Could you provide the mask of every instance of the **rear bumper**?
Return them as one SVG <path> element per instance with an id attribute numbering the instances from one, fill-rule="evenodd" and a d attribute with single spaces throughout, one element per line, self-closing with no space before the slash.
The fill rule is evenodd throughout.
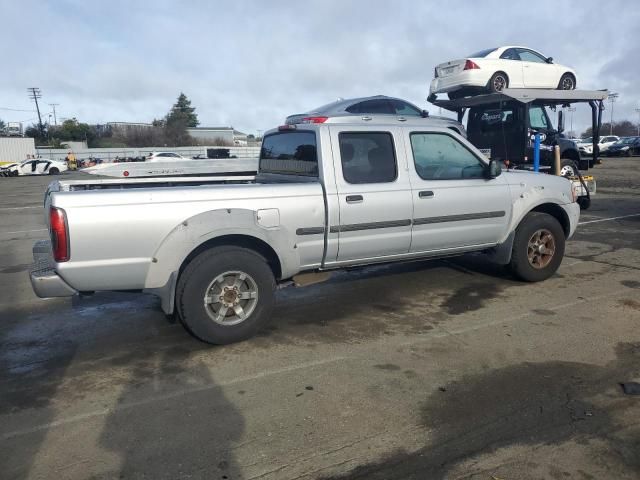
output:
<path id="1" fill-rule="evenodd" d="M 30 279 L 33 290 L 36 295 L 41 298 L 62 297 L 67 297 L 78 293 L 75 289 L 70 286 L 56 273 L 51 256 L 51 243 L 47 240 L 40 240 L 34 244 L 33 253 L 34 263 L 30 272 Z"/>
<path id="2" fill-rule="evenodd" d="M 486 73 L 478 69 L 479 70 L 466 70 L 459 73 L 443 77 L 434 78 L 431 82 L 430 87 L 430 94 L 445 93 L 452 92 L 467 87 L 484 87 L 488 84 L 488 79 Z"/>

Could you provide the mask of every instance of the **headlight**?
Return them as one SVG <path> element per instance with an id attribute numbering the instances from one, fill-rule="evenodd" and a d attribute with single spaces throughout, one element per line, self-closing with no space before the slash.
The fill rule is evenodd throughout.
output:
<path id="1" fill-rule="evenodd" d="M 622 147 L 621 150 L 629 150 L 629 146 L 624 146 L 626 147 Z"/>

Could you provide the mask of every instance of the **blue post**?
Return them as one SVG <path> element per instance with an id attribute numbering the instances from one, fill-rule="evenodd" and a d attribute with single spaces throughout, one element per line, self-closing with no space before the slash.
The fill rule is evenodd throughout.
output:
<path id="1" fill-rule="evenodd" d="M 534 161 L 533 165 L 534 169 L 535 172 L 539 172 L 540 164 L 540 151 L 541 141 L 540 134 L 536 132 L 535 136 L 534 145 Z"/>

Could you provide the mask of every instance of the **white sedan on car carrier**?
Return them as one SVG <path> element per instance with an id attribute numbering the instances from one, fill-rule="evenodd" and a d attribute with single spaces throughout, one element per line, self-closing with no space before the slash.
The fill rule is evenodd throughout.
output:
<path id="1" fill-rule="evenodd" d="M 0 168 L 0 175 L 5 176 L 41 175 L 56 175 L 68 170 L 67 164 L 63 161 L 41 158 L 35 159 L 27 159 L 19 163 L 10 164 Z"/>
<path id="2" fill-rule="evenodd" d="M 435 69 L 435 77 L 430 84 L 430 99 L 434 99 L 437 93 L 447 93 L 450 99 L 463 97 L 475 92 L 498 92 L 506 88 L 544 88 L 570 90 L 575 89 L 577 81 L 575 71 L 569 67 L 553 63 L 553 59 L 529 48 L 516 46 L 504 46 L 489 49 L 474 53 L 463 59 L 453 60 L 437 65 Z"/>

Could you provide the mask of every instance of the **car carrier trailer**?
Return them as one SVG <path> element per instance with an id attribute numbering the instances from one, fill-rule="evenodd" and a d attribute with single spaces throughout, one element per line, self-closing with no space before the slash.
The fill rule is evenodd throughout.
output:
<path id="1" fill-rule="evenodd" d="M 508 168 L 523 169 L 534 169 L 534 156 L 539 155 L 540 170 L 567 176 L 573 180 L 579 193 L 581 206 L 586 209 L 590 204 L 590 196 L 595 193 L 596 183 L 594 177 L 580 173 L 591 169 L 598 161 L 598 145 L 604 101 L 608 96 L 608 90 L 505 89 L 499 92 L 449 100 L 430 99 L 434 105 L 456 113 L 460 122 L 466 117 L 466 127 L 469 140 L 490 158 L 503 161 Z M 575 142 L 564 137 L 564 117 L 561 109 L 558 113 L 558 124 L 555 129 L 548 113 L 548 108 L 555 111 L 559 107 L 567 107 L 579 103 L 587 103 L 591 108 L 593 139 L 593 153 L 589 156 L 581 155 Z M 560 147 L 560 171 L 555 171 L 554 146 Z M 538 143 L 538 152 L 533 151 Z"/>

